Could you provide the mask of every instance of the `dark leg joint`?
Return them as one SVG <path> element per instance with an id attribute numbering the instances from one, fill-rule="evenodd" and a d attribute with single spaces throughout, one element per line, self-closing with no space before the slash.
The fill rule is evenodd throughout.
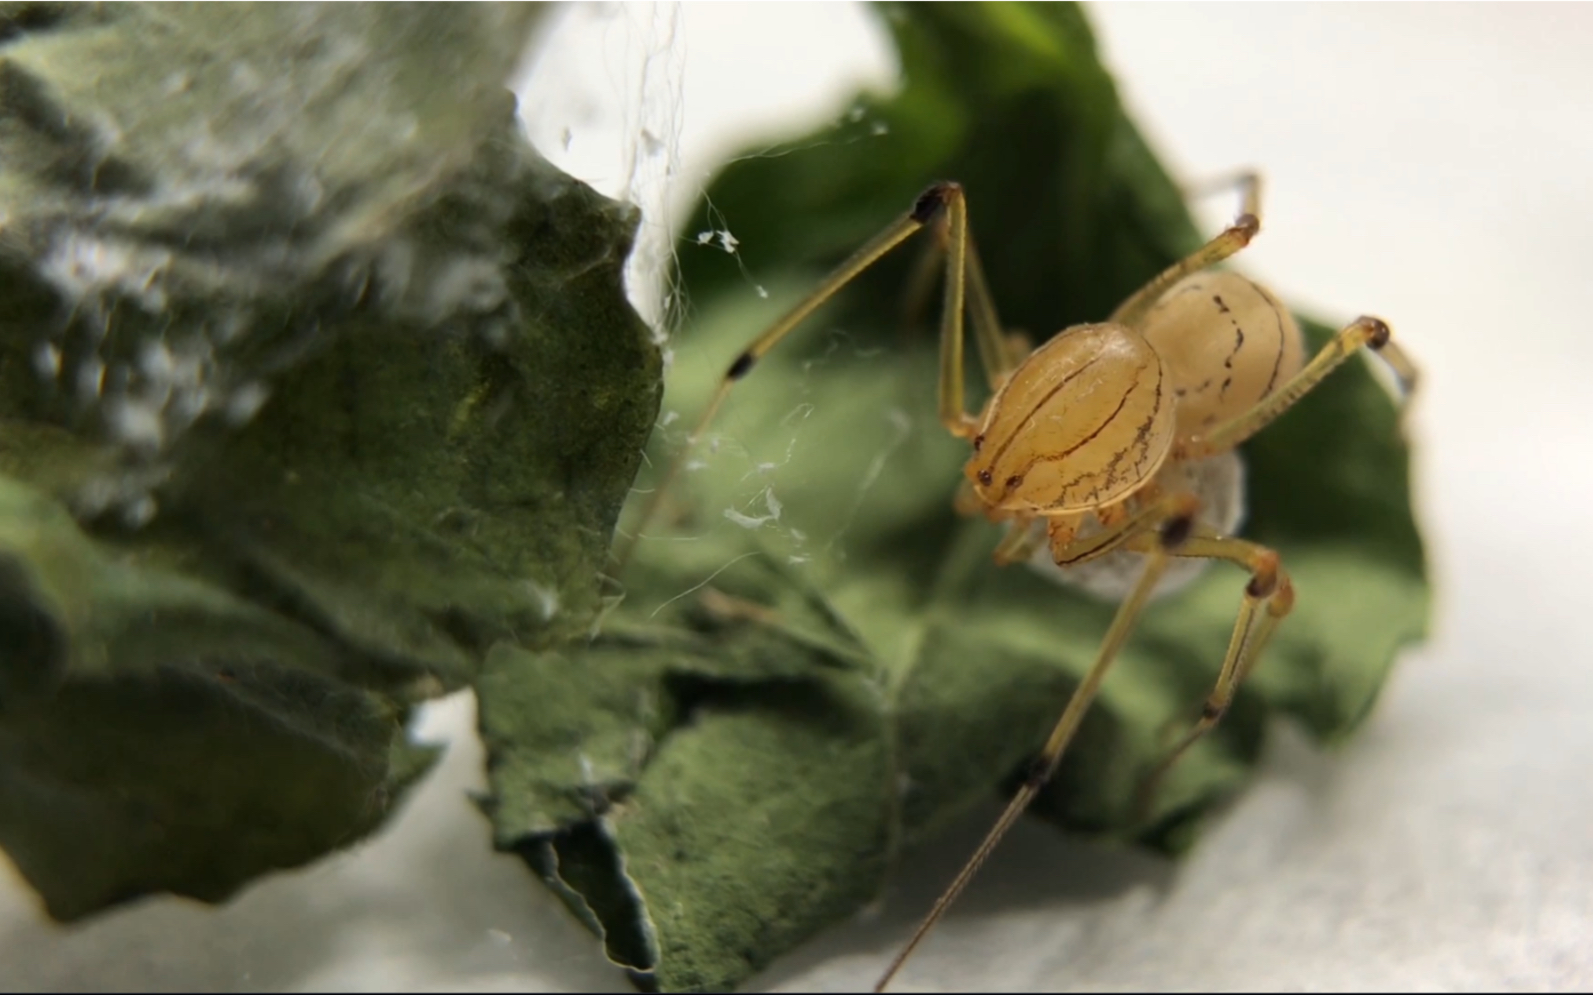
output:
<path id="1" fill-rule="evenodd" d="M 1049 758 L 1041 756 L 1034 759 L 1030 764 L 1024 780 L 1024 786 L 1033 789 L 1037 790 L 1044 786 L 1055 773 L 1061 757 Z"/>
<path id="2" fill-rule="evenodd" d="M 1161 544 L 1164 549 L 1170 551 L 1175 550 L 1184 544 L 1189 538 L 1193 530 L 1194 524 L 1193 516 L 1187 515 L 1178 515 L 1168 520 L 1161 526 L 1160 535 Z"/>
<path id="3" fill-rule="evenodd" d="M 744 352 L 732 362 L 725 375 L 725 380 L 730 381 L 739 380 L 748 373 L 756 361 L 756 357 L 751 352 Z"/>
<path id="4" fill-rule="evenodd" d="M 941 182 L 933 185 L 923 192 L 916 201 L 911 212 L 911 218 L 921 224 L 927 224 L 942 210 L 952 195 L 961 189 L 959 185 L 953 182 Z"/>
<path id="5" fill-rule="evenodd" d="M 1253 599 L 1263 599 L 1272 595 L 1277 586 L 1277 576 L 1275 570 L 1254 574 L 1246 587 L 1246 594 Z"/>
<path id="6" fill-rule="evenodd" d="M 1372 317 L 1362 317 L 1361 321 L 1367 325 L 1369 330 L 1368 346 L 1375 351 L 1383 348 L 1390 340 L 1391 332 L 1386 323 L 1379 319 Z"/>
<path id="7" fill-rule="evenodd" d="M 1278 588 L 1280 575 L 1279 559 L 1275 551 L 1263 550 L 1256 556 L 1252 566 L 1252 577 L 1246 587 L 1246 595 L 1252 599 L 1263 599 L 1270 598 Z"/>
<path id="8" fill-rule="evenodd" d="M 1222 718 L 1226 710 L 1225 706 L 1211 701 L 1208 701 L 1203 704 L 1201 714 L 1201 720 L 1207 722 L 1215 722 Z"/>

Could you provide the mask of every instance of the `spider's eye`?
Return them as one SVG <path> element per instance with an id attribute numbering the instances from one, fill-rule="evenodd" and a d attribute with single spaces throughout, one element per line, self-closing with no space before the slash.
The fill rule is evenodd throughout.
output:
<path id="1" fill-rule="evenodd" d="M 988 470 L 983 470 L 978 473 L 978 480 L 982 485 L 989 486 L 992 484 L 992 473 Z"/>
<path id="2" fill-rule="evenodd" d="M 982 448 L 985 438 L 985 437 L 982 433 L 974 438 L 972 444 L 975 452 L 979 452 Z"/>
<path id="3" fill-rule="evenodd" d="M 1022 476 L 1015 475 L 1008 478 L 1005 483 L 1006 489 L 1014 489 L 1022 483 Z"/>

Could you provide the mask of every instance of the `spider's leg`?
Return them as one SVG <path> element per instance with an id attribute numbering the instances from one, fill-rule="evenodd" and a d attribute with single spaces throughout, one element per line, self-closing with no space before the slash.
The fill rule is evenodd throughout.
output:
<path id="1" fill-rule="evenodd" d="M 1258 173 L 1240 174 L 1238 182 L 1241 192 L 1241 211 L 1233 224 L 1190 255 L 1172 265 L 1152 279 L 1119 305 L 1107 320 L 1136 327 L 1150 309 L 1171 286 L 1186 276 L 1227 259 L 1245 248 L 1261 228 L 1260 181 Z"/>
<path id="2" fill-rule="evenodd" d="M 971 439 L 978 433 L 978 420 L 966 410 L 963 333 L 965 308 L 974 330 L 977 347 L 991 387 L 997 390 L 1018 364 L 1003 332 L 982 267 L 968 229 L 966 200 L 960 186 L 948 184 L 943 221 L 945 228 L 945 282 L 940 334 L 939 415 L 944 428 L 958 437 Z"/>
<path id="3" fill-rule="evenodd" d="M 937 184 L 924 192 L 911 209 L 866 243 L 838 266 L 811 293 L 755 338 L 728 366 L 708 404 L 690 433 L 680 453 L 670 462 L 638 517 L 631 538 L 615 552 L 616 574 L 623 569 L 648 523 L 653 519 L 683 465 L 688 459 L 735 384 L 749 373 L 758 360 L 782 340 L 806 318 L 865 270 L 905 240 L 943 213 L 949 191 L 956 189 L 955 184 Z"/>
<path id="4" fill-rule="evenodd" d="M 1190 494 L 1165 497 L 1120 525 L 1122 536 L 1145 535 L 1150 549 L 1144 571 L 1116 613 L 1092 665 L 1069 700 L 1031 767 L 1026 779 L 990 831 L 877 982 L 874 991 L 881 992 L 973 878 L 993 850 L 1055 772 L 1067 748 L 1146 602 L 1166 569 L 1168 556 L 1188 537 L 1193 526 L 1196 501 Z"/>
<path id="5" fill-rule="evenodd" d="M 998 389 L 1008 375 L 1033 349 L 1020 334 L 1003 331 L 973 239 L 970 233 L 967 237 L 965 294 L 967 314 L 974 329 L 976 344 L 991 390 Z M 933 239 L 925 243 L 924 249 L 914 263 L 904 295 L 903 323 L 908 329 L 917 326 L 930 298 L 937 270 L 943 268 L 951 240 L 950 211 L 936 218 Z"/>
<path id="6" fill-rule="evenodd" d="M 1392 341 L 1389 327 L 1378 318 L 1361 317 L 1340 331 L 1295 375 L 1248 410 L 1220 423 L 1204 434 L 1176 443 L 1173 459 L 1196 460 L 1236 447 L 1278 418 L 1364 345 L 1379 353 L 1400 379 L 1407 398 L 1414 389 L 1417 377 L 1416 368 L 1407 355 Z"/>
<path id="7" fill-rule="evenodd" d="M 977 347 L 991 390 L 998 390 L 1012 372 L 1033 350 L 1023 335 L 1003 330 L 976 246 L 970 234 L 968 241 L 967 267 L 968 281 L 968 312 L 974 328 Z"/>
<path id="8" fill-rule="evenodd" d="M 959 437 L 970 438 L 977 432 L 977 422 L 963 406 L 963 311 L 969 307 L 981 355 L 989 366 L 992 382 L 1006 377 L 1012 366 L 984 276 L 968 237 L 966 200 L 960 185 L 946 181 L 929 187 L 915 202 L 913 207 L 842 262 L 811 293 L 751 341 L 728 366 L 715 391 L 686 440 L 681 452 L 670 462 L 636 520 L 630 539 L 616 551 L 616 572 L 622 570 L 647 524 L 652 520 L 685 463 L 735 385 L 751 371 L 755 364 L 841 289 L 917 231 L 932 223 L 945 227 L 945 312 L 942 317 L 940 360 L 940 418 L 947 429 Z"/>
<path id="9" fill-rule="evenodd" d="M 902 293 L 900 317 L 904 336 L 917 333 L 921 330 L 932 301 L 937 279 L 940 275 L 944 264 L 943 256 L 946 245 L 946 230 L 943 222 L 935 225 L 934 238 L 923 241 L 921 250 L 913 261 Z"/>
<path id="10" fill-rule="evenodd" d="M 1142 819 L 1149 815 L 1156 791 L 1168 770 L 1224 717 L 1243 681 L 1254 669 L 1279 622 L 1293 609 L 1295 590 L 1275 551 L 1245 540 L 1211 534 L 1196 534 L 1172 552 L 1174 556 L 1229 560 L 1251 572 L 1228 647 L 1214 687 L 1205 700 L 1199 718 L 1164 759 L 1144 779 L 1137 794 L 1136 809 Z M 1137 537 L 1125 546 L 1140 552 L 1156 552 L 1156 544 Z"/>

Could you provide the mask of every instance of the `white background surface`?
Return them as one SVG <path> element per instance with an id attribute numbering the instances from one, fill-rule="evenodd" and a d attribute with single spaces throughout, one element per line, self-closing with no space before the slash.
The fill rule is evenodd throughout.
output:
<path id="1" fill-rule="evenodd" d="M 1420 507 L 1438 577 L 1435 638 L 1403 660 L 1371 721 L 1348 747 L 1329 757 L 1281 729 L 1258 781 L 1181 865 L 1100 849 L 1022 824 L 902 977 L 899 989 L 1228 988 L 1579 989 L 1593 986 L 1593 607 L 1584 585 L 1593 555 L 1593 391 L 1593 114 L 1593 7 L 1578 5 L 1132 5 L 1097 8 L 1093 16 L 1126 98 L 1167 162 L 1188 178 L 1256 164 L 1269 178 L 1264 232 L 1243 262 L 1289 299 L 1331 315 L 1383 314 L 1425 370 L 1416 419 Z M 360 849 L 260 883 L 223 910 L 155 899 L 69 932 L 44 924 L 23 886 L 0 879 L 0 988 L 416 989 L 585 990 L 623 985 L 591 940 L 514 859 L 490 854 L 486 823 L 463 798 L 480 771 L 467 700 L 436 708 L 426 730 L 454 742 L 448 757 L 387 834 Z M 771 130 L 791 101 L 808 100 L 808 123 L 838 108 L 858 78 L 887 78 L 891 58 L 850 5 L 686 5 L 684 10 L 635 5 L 588 17 L 591 44 L 643 51 L 672 24 L 679 38 L 648 71 L 611 60 L 588 84 L 611 97 L 646 80 L 678 81 L 679 103 L 631 105 L 629 121 L 657 114 L 681 160 L 669 197 L 686 202 L 712 154 L 741 144 L 716 128 L 751 119 Z M 991 810 L 918 856 L 877 917 L 841 927 L 778 963 L 757 985 L 785 990 L 865 988 L 980 834 Z M 587 176 L 624 187 L 627 174 L 596 150 L 607 112 L 594 103 L 571 127 L 570 155 L 590 144 Z M 637 195 L 661 202 L 655 174 L 638 169 Z M 1213 201 L 1203 216 L 1215 230 L 1232 206 Z"/>

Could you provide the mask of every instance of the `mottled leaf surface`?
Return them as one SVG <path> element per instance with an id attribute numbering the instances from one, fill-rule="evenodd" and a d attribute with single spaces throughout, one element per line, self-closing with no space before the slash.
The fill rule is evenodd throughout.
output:
<path id="1" fill-rule="evenodd" d="M 521 139 L 505 84 L 521 57 L 540 6 L 204 5 L 10 5 L 0 13 L 0 657 L 0 844 L 58 918 L 71 919 L 155 890 L 220 901 L 253 876 L 347 846 L 381 823 L 432 754 L 408 743 L 404 725 L 415 703 L 468 684 L 496 641 L 543 647 L 587 630 L 600 603 L 598 570 L 657 408 L 659 357 L 624 297 L 620 272 L 638 218 L 550 167 Z"/>

